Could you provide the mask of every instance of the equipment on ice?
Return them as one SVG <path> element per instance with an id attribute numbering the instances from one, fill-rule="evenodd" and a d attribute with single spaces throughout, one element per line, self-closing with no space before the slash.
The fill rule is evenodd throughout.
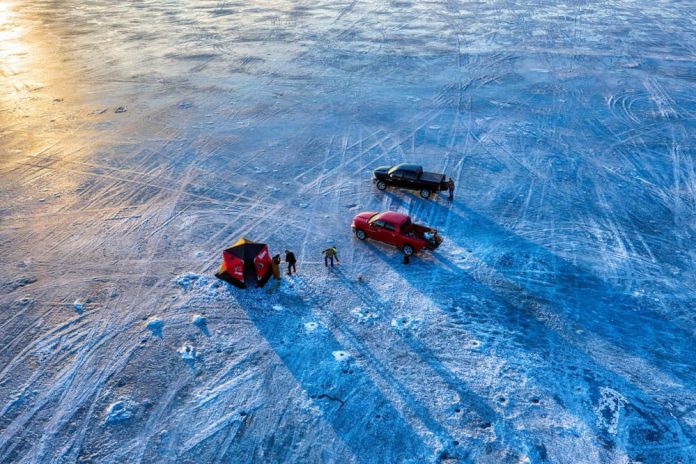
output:
<path id="1" fill-rule="evenodd" d="M 223 251 L 223 258 L 221 266 L 215 276 L 227 282 L 240 288 L 246 288 L 250 283 L 255 283 L 257 287 L 263 287 L 272 275 L 272 260 L 267 245 L 263 243 L 253 242 L 243 237 L 233 245 Z"/>

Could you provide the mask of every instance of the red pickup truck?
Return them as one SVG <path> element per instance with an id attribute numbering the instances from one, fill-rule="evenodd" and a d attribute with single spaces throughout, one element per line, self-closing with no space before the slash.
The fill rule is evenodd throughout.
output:
<path id="1" fill-rule="evenodd" d="M 373 212 L 364 212 L 358 214 L 353 218 L 352 227 L 357 238 L 361 240 L 369 238 L 401 248 L 406 255 L 411 255 L 425 249 L 433 250 L 439 246 L 442 241 L 436 230 L 413 223 L 408 215 L 392 212 L 377 213 Z"/>

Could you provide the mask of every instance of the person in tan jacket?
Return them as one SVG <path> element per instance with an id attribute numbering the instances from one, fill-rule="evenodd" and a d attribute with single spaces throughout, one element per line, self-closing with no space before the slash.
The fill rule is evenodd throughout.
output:
<path id="1" fill-rule="evenodd" d="M 337 255 L 336 247 L 332 245 L 332 247 L 326 249 L 321 252 L 324 256 L 325 267 L 326 266 L 328 267 L 329 260 L 332 268 L 334 265 L 334 257 L 335 259 L 337 264 L 340 263 L 339 259 Z"/>

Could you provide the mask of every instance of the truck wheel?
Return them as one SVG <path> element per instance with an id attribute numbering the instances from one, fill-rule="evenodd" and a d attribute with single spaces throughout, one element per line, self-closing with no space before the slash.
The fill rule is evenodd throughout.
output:
<path id="1" fill-rule="evenodd" d="M 425 199 L 429 198 L 431 195 L 431 191 L 426 189 L 422 189 L 424 190 L 420 190 L 420 196 Z"/>
<path id="2" fill-rule="evenodd" d="M 387 186 L 385 182 L 381 180 L 376 183 L 376 187 L 381 191 L 382 191 L 386 190 Z"/>
<path id="3" fill-rule="evenodd" d="M 404 254 L 408 256 L 409 256 L 413 255 L 414 251 L 413 247 L 410 245 L 404 245 L 403 250 Z"/>
<path id="4" fill-rule="evenodd" d="M 366 233 L 363 230 L 357 229 L 355 232 L 356 237 L 361 240 L 365 240 L 367 237 Z"/>

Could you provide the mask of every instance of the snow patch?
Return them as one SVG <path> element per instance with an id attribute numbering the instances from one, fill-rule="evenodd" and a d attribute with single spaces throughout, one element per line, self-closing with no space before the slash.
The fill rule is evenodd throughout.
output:
<path id="1" fill-rule="evenodd" d="M 24 297 L 23 297 L 18 300 L 17 301 L 18 304 L 24 306 L 28 305 L 34 301 L 31 297 L 26 296 Z"/>
<path id="2" fill-rule="evenodd" d="M 306 332 L 311 333 L 315 331 L 318 327 L 318 323 L 313 321 L 311 321 L 306 323 L 305 322 L 304 327 Z"/>
<path id="3" fill-rule="evenodd" d="M 391 320 L 391 326 L 397 330 L 405 330 L 414 329 L 418 327 L 421 323 L 420 319 L 415 319 L 408 316 L 400 316 Z"/>
<path id="4" fill-rule="evenodd" d="M 696 410 L 692 410 L 683 416 L 682 415 L 682 420 L 688 425 L 692 427 L 696 427 Z"/>
<path id="5" fill-rule="evenodd" d="M 600 398 L 597 407 L 594 409 L 597 416 L 597 425 L 607 430 L 608 433 L 614 435 L 617 433 L 618 425 L 622 409 L 627 402 L 626 398 L 618 392 L 608 387 L 600 387 Z"/>
<path id="6" fill-rule="evenodd" d="M 13 290 L 29 285 L 37 281 L 36 277 L 23 276 L 14 281 L 11 285 L 10 283 L 10 288 Z"/>
<path id="7" fill-rule="evenodd" d="M 354 318 L 361 322 L 368 322 L 372 320 L 376 319 L 380 316 L 375 312 L 371 311 L 367 308 L 359 307 L 355 307 L 351 312 Z"/>
<path id="8" fill-rule="evenodd" d="M 209 276 L 188 272 L 175 278 L 174 281 L 183 291 L 193 291 L 197 293 L 205 294 L 206 296 L 211 298 L 217 296 L 218 290 L 221 286 L 221 282 L 217 279 L 211 279 Z"/>
<path id="9" fill-rule="evenodd" d="M 113 403 L 107 408 L 106 413 L 106 417 L 104 423 L 107 425 L 125 421 L 131 418 L 134 414 L 134 405 L 130 401 L 126 400 L 120 400 Z"/>
<path id="10" fill-rule="evenodd" d="M 194 361 L 197 355 L 195 347 L 187 343 L 186 343 L 179 348 L 178 352 L 183 360 L 188 361 Z"/>
<path id="11" fill-rule="evenodd" d="M 197 283 L 202 276 L 194 273 L 189 272 L 179 276 L 175 279 L 175 283 L 181 287 L 182 289 L 187 290 L 196 283 Z"/>
<path id="12" fill-rule="evenodd" d="M 350 359 L 350 355 L 348 352 L 342 351 L 333 351 L 332 354 L 335 360 L 339 362 L 344 362 Z"/>
<path id="13" fill-rule="evenodd" d="M 277 304 L 272 306 L 272 309 L 276 311 L 283 311 L 285 308 L 281 305 L 280 305 Z"/>

